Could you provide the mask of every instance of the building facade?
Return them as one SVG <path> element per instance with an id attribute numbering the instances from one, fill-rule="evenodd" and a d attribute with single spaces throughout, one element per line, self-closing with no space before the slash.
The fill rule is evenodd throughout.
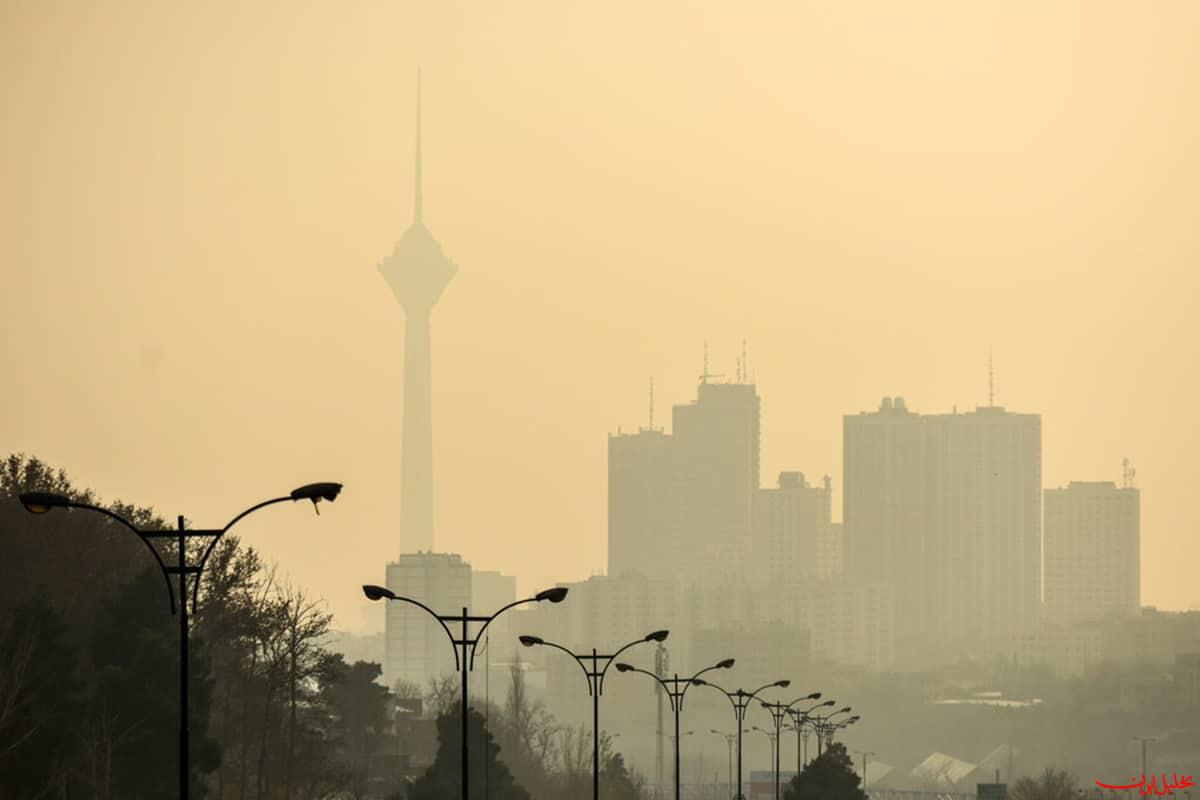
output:
<path id="1" fill-rule="evenodd" d="M 609 436 L 608 538 L 609 544 L 608 574 L 614 577 L 633 570 L 649 577 L 680 577 L 686 581 L 708 582 L 745 574 L 750 547 L 753 507 L 759 479 L 759 398 L 752 383 L 707 383 L 699 385 L 696 402 L 674 406 L 672 434 L 653 429 Z"/>
<path id="2" fill-rule="evenodd" d="M 1047 489 L 1044 496 L 1045 602 L 1047 621 L 1061 625 L 1131 616 L 1138 612 L 1140 605 L 1140 493 L 1133 486 L 1119 488 L 1114 482 L 1072 482 L 1065 488 Z"/>
<path id="3" fill-rule="evenodd" d="M 1008 651 L 1017 637 L 1037 625 L 1041 601 L 1041 416 L 1013 413 L 992 405 L 964 413 L 921 415 L 909 411 L 902 398 L 885 398 L 878 411 L 844 417 L 844 526 L 847 575 L 853 580 L 886 581 L 893 586 L 899 655 L 907 664 L 929 655 Z"/>
<path id="4" fill-rule="evenodd" d="M 444 630 L 429 614 L 418 607 L 402 602 L 388 602 L 386 607 L 383 676 L 385 684 L 392 689 L 400 679 L 418 685 L 422 691 L 428 689 L 429 681 L 454 672 L 454 652 Z M 417 600 L 439 614 L 457 614 L 472 604 L 472 573 L 470 565 L 457 554 L 418 553 L 401 555 L 398 560 L 387 565 L 385 586 L 397 595 Z"/>

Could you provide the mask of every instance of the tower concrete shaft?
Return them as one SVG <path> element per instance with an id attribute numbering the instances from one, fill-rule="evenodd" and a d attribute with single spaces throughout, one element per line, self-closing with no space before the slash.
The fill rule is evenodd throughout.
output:
<path id="1" fill-rule="evenodd" d="M 414 221 L 396 245 L 392 254 L 378 266 L 405 311 L 404 378 L 401 493 L 401 552 L 431 551 L 434 547 L 433 498 L 432 375 L 430 318 L 433 308 L 458 268 L 447 256 L 424 224 L 421 178 L 420 83 L 418 75 L 418 93 L 414 209 Z"/>

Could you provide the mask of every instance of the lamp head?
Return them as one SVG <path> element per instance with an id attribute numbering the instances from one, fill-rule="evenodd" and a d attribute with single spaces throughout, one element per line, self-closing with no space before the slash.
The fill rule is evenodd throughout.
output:
<path id="1" fill-rule="evenodd" d="M 44 514 L 55 508 L 64 508 L 69 507 L 70 501 L 65 495 L 45 492 L 28 492 L 19 495 L 19 500 L 28 512 L 36 514 Z"/>
<path id="2" fill-rule="evenodd" d="M 559 603 L 563 601 L 567 595 L 568 591 L 568 587 L 556 587 L 539 592 L 534 599 L 538 601 L 548 601 L 552 603 Z"/>
<path id="3" fill-rule="evenodd" d="M 820 704 L 818 707 L 830 707 L 835 705 L 835 701 L 831 699 Z"/>
<path id="4" fill-rule="evenodd" d="M 772 685 L 782 688 L 787 688 L 790 684 L 790 680 L 785 679 L 776 682 Z"/>
<path id="5" fill-rule="evenodd" d="M 851 711 L 852 710 L 851 706 L 847 706 L 840 709 L 839 709 L 838 713 L 846 713 Z"/>
<path id="6" fill-rule="evenodd" d="M 538 637 L 529 635 L 521 635 L 519 638 L 520 643 L 527 647 L 544 644 L 544 640 Z"/>
<path id="7" fill-rule="evenodd" d="M 669 632 L 668 630 L 659 630 L 651 633 L 644 638 L 644 641 L 651 641 L 660 642 L 664 641 L 668 638 Z"/>
<path id="8" fill-rule="evenodd" d="M 821 698 L 821 692 L 815 692 L 811 694 L 805 699 L 812 700 L 816 700 Z"/>
<path id="9" fill-rule="evenodd" d="M 635 668 L 627 663 L 619 662 L 615 664 L 615 668 L 620 672 L 627 672 L 631 671 L 635 669 Z"/>
<path id="10" fill-rule="evenodd" d="M 395 594 L 387 588 L 375 585 L 363 585 L 362 589 L 364 594 L 369 600 L 376 601 L 382 599 L 395 599 Z"/>
<path id="11" fill-rule="evenodd" d="M 718 668 L 728 669 L 733 667 L 735 663 L 735 659 L 730 658 L 721 661 L 716 664 Z"/>
<path id="12" fill-rule="evenodd" d="M 701 678 L 691 678 L 691 684 L 701 686 L 708 685 L 706 681 Z"/>
<path id="13" fill-rule="evenodd" d="M 312 501 L 315 510 L 319 513 L 317 505 L 321 499 L 331 503 L 337 498 L 342 488 L 342 484 L 333 482 L 321 482 L 301 486 L 291 491 L 290 496 L 292 500 L 308 499 Z"/>

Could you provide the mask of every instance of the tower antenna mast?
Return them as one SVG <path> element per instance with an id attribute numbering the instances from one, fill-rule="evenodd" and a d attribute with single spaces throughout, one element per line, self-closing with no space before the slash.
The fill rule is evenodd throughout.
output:
<path id="1" fill-rule="evenodd" d="M 654 381 L 653 376 L 651 376 L 649 386 L 649 430 L 654 431 Z"/>
<path id="2" fill-rule="evenodd" d="M 992 349 L 989 347 L 988 375 L 989 397 L 989 407 L 994 407 L 994 375 Z"/>

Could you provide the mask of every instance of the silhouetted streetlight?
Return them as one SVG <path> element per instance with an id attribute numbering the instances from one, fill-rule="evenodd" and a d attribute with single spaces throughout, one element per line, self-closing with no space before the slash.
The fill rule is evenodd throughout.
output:
<path id="1" fill-rule="evenodd" d="M 813 726 L 817 734 L 818 754 L 818 758 L 822 754 L 825 746 L 827 736 L 832 732 L 833 728 L 830 722 L 832 718 L 841 714 L 848 713 L 852 710 L 851 706 L 846 706 L 823 717 L 817 716 L 814 717 L 815 722 Z"/>
<path id="2" fill-rule="evenodd" d="M 200 578 L 209 556 L 219 540 L 232 526 L 251 513 L 267 506 L 287 501 L 310 500 L 315 506 L 322 500 L 333 502 L 343 488 L 341 483 L 324 482 L 305 485 L 295 489 L 287 495 L 260 502 L 237 515 L 220 529 L 186 529 L 183 515 L 177 517 L 177 531 L 155 531 L 141 530 L 129 520 L 106 508 L 75 501 L 64 495 L 45 492 L 30 492 L 19 495 L 19 500 L 26 510 L 34 514 L 45 514 L 54 509 L 79 509 L 97 513 L 113 519 L 137 535 L 147 547 L 163 573 L 167 585 L 172 615 L 176 613 L 175 588 L 170 576 L 177 575 L 179 584 L 180 658 L 179 797 L 186 800 L 190 786 L 188 677 L 189 673 L 187 575 L 195 575 L 192 585 L 192 607 L 196 608 Z M 151 540 L 176 540 L 176 554 L 175 565 L 167 567 Z M 208 539 L 198 563 L 189 563 L 187 541 L 193 539 Z"/>
<path id="3" fill-rule="evenodd" d="M 785 688 L 790 685 L 790 681 L 785 679 L 764 685 L 751 692 L 747 692 L 740 688 L 731 692 L 715 684 L 701 680 L 692 681 L 697 685 L 708 686 L 724 694 L 731 703 L 734 709 L 737 734 L 737 791 L 736 800 L 744 800 L 742 774 L 742 736 L 746 710 L 751 701 L 761 692 L 770 688 Z"/>
<path id="4" fill-rule="evenodd" d="M 731 800 L 733 799 L 733 749 L 736 738 L 736 734 L 727 734 L 715 729 L 710 729 L 710 732 L 721 737 L 726 741 L 727 747 L 727 765 L 727 778 L 729 789 L 731 793 Z"/>
<path id="5" fill-rule="evenodd" d="M 787 717 L 794 704 L 809 700 L 818 700 L 821 696 L 821 692 L 815 692 L 797 699 L 788 704 L 778 703 L 772 703 L 760 699 L 760 704 L 772 715 L 775 731 L 773 761 L 774 765 L 774 794 L 775 800 L 780 800 L 780 749 L 783 720 Z"/>
<path id="6" fill-rule="evenodd" d="M 769 744 L 769 752 L 771 760 L 771 772 L 777 776 L 778 734 L 773 731 L 755 725 L 751 725 L 751 730 L 765 734 L 767 736 Z"/>
<path id="7" fill-rule="evenodd" d="M 682 703 L 687 690 L 692 685 L 704 685 L 705 683 L 699 676 L 713 670 L 731 668 L 736 662 L 731 657 L 699 671 L 689 678 L 680 678 L 677 673 L 671 678 L 663 678 L 652 672 L 624 663 L 617 663 L 616 668 L 621 673 L 634 672 L 649 676 L 662 686 L 670 699 L 675 721 L 674 752 L 675 768 L 675 800 L 680 800 L 681 790 L 680 749 L 679 732 Z"/>
<path id="8" fill-rule="evenodd" d="M 598 654 L 597 650 L 593 647 L 591 654 L 578 654 L 563 646 L 543 639 L 537 636 L 523 635 L 518 638 L 525 647 L 542 646 L 552 647 L 565 652 L 577 661 L 585 673 L 593 703 L 593 799 L 598 800 L 599 796 L 600 754 L 599 698 L 602 693 L 605 674 L 618 656 L 626 650 L 638 644 L 649 642 L 663 642 L 668 638 L 669 630 L 658 630 L 623 646 L 611 655 Z M 587 661 L 591 661 L 591 668 L 589 672 Z"/>
<path id="9" fill-rule="evenodd" d="M 419 607 L 437 620 L 451 641 L 455 656 L 456 668 L 461 674 L 462 710 L 461 776 L 462 784 L 462 800 L 469 800 L 468 721 L 468 674 L 473 668 L 475 654 L 478 643 L 489 624 L 502 613 L 516 606 L 528 603 L 547 601 L 554 603 L 562 602 L 568 592 L 567 587 L 557 587 L 541 591 L 532 597 L 512 602 L 487 616 L 474 616 L 469 614 L 469 609 L 464 606 L 458 615 L 440 615 L 422 603 L 411 598 L 399 596 L 387 588 L 375 585 L 362 585 L 364 596 L 373 601 L 387 600 L 407 603 Z M 456 638 L 448 626 L 448 622 L 460 623 L 461 629 L 460 638 Z M 469 623 L 483 623 L 473 637 L 469 634 Z M 460 658 L 459 646 L 463 650 Z"/>
<path id="10" fill-rule="evenodd" d="M 797 734 L 797 773 L 801 772 L 807 761 L 807 727 L 813 727 L 813 719 L 810 715 L 816 708 L 831 707 L 837 703 L 831 699 L 804 709 L 789 707 L 788 712 L 793 722 L 794 729 Z M 802 698 L 793 702 L 799 702 L 806 698 Z"/>

